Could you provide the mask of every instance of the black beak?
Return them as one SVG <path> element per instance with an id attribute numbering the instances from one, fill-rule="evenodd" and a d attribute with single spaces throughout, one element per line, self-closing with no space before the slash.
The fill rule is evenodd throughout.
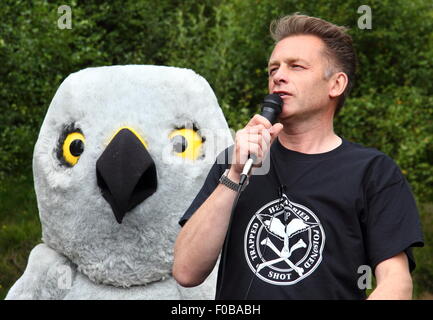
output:
<path id="1" fill-rule="evenodd" d="M 157 188 L 157 177 L 155 163 L 143 144 L 134 133 L 127 129 L 122 129 L 116 135 L 99 158 L 96 163 L 97 182 L 105 199 L 111 206 L 116 219 L 120 225 L 126 213 L 132 209 L 154 193 Z"/>

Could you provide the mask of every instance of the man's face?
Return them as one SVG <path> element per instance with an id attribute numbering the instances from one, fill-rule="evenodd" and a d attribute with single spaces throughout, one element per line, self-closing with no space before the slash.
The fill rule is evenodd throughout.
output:
<path id="1" fill-rule="evenodd" d="M 325 45 L 321 39 L 315 36 L 309 35 L 298 35 L 288 37 L 278 42 L 275 47 L 270 58 L 268 67 L 269 81 L 269 93 L 280 93 L 284 103 L 282 112 L 279 117 L 281 122 L 289 118 L 296 118 L 301 119 L 310 117 L 312 115 L 323 112 L 330 104 L 329 93 L 330 85 L 329 81 L 325 79 L 325 73 L 329 67 L 323 52 Z"/>

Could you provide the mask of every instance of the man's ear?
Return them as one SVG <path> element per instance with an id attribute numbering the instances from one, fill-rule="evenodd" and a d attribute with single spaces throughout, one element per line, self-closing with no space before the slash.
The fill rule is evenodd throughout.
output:
<path id="1" fill-rule="evenodd" d="M 343 93 L 346 88 L 348 84 L 348 78 L 345 72 L 338 72 L 333 75 L 330 80 L 330 87 L 329 94 L 330 98 L 335 98 L 339 96 Z"/>

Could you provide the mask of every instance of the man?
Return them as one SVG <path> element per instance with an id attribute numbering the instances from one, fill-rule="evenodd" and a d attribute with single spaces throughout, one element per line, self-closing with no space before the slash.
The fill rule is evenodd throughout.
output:
<path id="1" fill-rule="evenodd" d="M 281 19 L 270 26 L 276 43 L 269 61 L 269 93 L 279 93 L 283 101 L 282 111 L 274 125 L 260 115 L 255 115 L 243 129 L 237 132 L 230 165 L 214 163 L 203 187 L 180 222 L 183 227 L 175 243 L 174 277 L 182 286 L 194 286 L 199 284 L 210 274 L 222 250 L 222 257 L 219 268 L 216 299 L 362 299 L 366 297 L 362 271 L 372 268 L 378 284 L 369 299 L 410 299 L 412 295 L 412 281 L 410 272 L 415 266 L 410 247 L 424 245 L 416 205 L 407 182 L 394 161 L 379 151 L 352 143 L 333 133 L 333 118 L 342 106 L 354 80 L 356 60 L 350 37 L 343 28 L 317 18 L 295 14 Z M 237 192 L 226 183 L 220 183 L 221 174 L 235 183 L 239 183 L 240 174 L 249 154 L 256 154 L 261 161 L 270 160 L 270 169 L 266 175 L 252 175 L 237 204 L 230 224 L 231 211 Z"/>

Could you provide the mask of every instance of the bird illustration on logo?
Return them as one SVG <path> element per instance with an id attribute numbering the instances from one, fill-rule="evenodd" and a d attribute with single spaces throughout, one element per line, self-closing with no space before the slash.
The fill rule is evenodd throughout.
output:
<path id="1" fill-rule="evenodd" d="M 281 221 L 277 218 L 264 221 L 264 223 L 270 232 L 275 235 L 283 238 L 284 246 L 280 252 L 277 248 L 268 237 L 267 237 L 259 243 L 267 246 L 279 256 L 279 258 L 261 263 L 256 270 L 259 271 L 265 267 L 284 261 L 294 270 L 300 275 L 301 277 L 304 271 L 303 269 L 295 266 L 289 259 L 293 252 L 298 249 L 307 247 L 303 239 L 299 239 L 294 245 L 290 247 L 289 243 L 289 239 L 293 236 L 310 228 L 309 226 L 305 224 L 302 220 L 298 219 L 294 219 L 285 227 Z"/>
<path id="2" fill-rule="evenodd" d="M 324 232 L 319 220 L 313 212 L 304 206 L 290 201 L 284 193 L 282 198 L 273 201 L 260 208 L 253 216 L 247 228 L 245 235 L 245 253 L 248 264 L 253 272 L 261 279 L 267 282 L 279 285 L 290 285 L 298 282 L 312 273 L 321 262 L 325 238 Z"/>

